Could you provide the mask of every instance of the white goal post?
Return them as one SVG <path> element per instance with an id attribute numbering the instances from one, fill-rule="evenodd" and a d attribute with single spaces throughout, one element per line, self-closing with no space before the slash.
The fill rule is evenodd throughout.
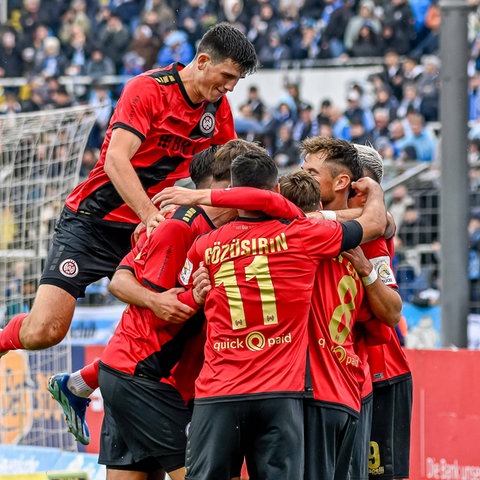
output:
<path id="1" fill-rule="evenodd" d="M 52 236 L 55 224 L 67 195 L 78 182 L 82 158 L 88 137 L 96 118 L 95 107 L 86 105 L 68 108 L 0 116 L 0 329 L 16 314 L 28 311 L 32 303 Z M 12 351 L 0 360 L 0 444 L 18 444 L 57 447 L 69 450 L 77 450 L 72 434 L 68 434 L 61 410 L 46 389 L 47 380 L 51 374 L 71 370 L 71 348 L 66 341 L 58 346 L 37 352 Z"/>

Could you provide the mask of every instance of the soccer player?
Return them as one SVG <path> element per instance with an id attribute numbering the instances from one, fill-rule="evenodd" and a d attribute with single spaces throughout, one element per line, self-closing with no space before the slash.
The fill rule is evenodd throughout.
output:
<path id="1" fill-rule="evenodd" d="M 239 80 L 257 69 L 257 57 L 253 46 L 243 33 L 229 24 L 220 23 L 208 30 L 199 43 L 195 57 L 186 67 L 176 64 L 146 72 L 130 80 L 125 86 L 112 117 L 100 155 L 99 160 L 87 179 L 75 188 L 67 198 L 65 207 L 60 218 L 32 310 L 27 314 L 15 315 L 0 334 L 0 355 L 12 349 L 43 349 L 59 343 L 65 336 L 70 326 L 77 298 L 83 295 L 87 285 L 105 276 L 111 276 L 120 261 L 130 249 L 130 235 L 140 221 L 145 224 L 149 234 L 160 219 L 158 208 L 150 201 L 154 195 L 177 180 L 188 176 L 188 166 L 194 154 L 214 144 L 222 144 L 235 137 L 232 114 L 225 93 L 233 90 Z"/>
<path id="2" fill-rule="evenodd" d="M 388 342 L 395 333 L 393 330 L 379 342 L 377 330 L 382 329 L 381 322 L 393 328 L 401 319 L 402 301 L 397 289 L 397 285 L 391 264 L 391 255 L 384 235 L 370 242 L 362 244 L 359 250 L 344 253 L 361 275 L 370 278 L 369 283 L 365 288 L 366 298 L 365 307 L 372 318 L 368 323 L 357 326 L 355 333 L 355 349 L 361 361 L 362 369 L 359 376 L 362 402 L 350 467 L 349 478 L 353 480 L 368 480 L 368 464 L 370 448 L 370 437 L 372 422 L 373 401 L 371 375 L 367 351 L 369 347 L 377 344 L 382 345 Z M 363 175 L 371 178 L 380 184 L 383 178 L 383 161 L 377 151 L 371 147 L 362 145 L 355 145 L 363 171 Z M 363 206 L 364 198 L 361 194 L 349 199 L 349 207 L 355 208 Z M 385 236 L 389 237 L 393 232 L 387 232 Z M 361 328 L 366 326 L 370 328 Z"/>
<path id="3" fill-rule="evenodd" d="M 50 378 L 48 388 L 54 399 L 58 401 L 63 409 L 70 432 L 83 444 L 88 444 L 90 440 L 89 430 L 85 418 L 86 409 L 90 401 L 88 398 L 99 385 L 98 380 L 98 371 L 99 359 L 71 374 L 65 373 L 56 374 Z M 154 315 L 167 321 L 179 322 L 186 319 L 183 310 L 179 314 L 176 309 L 177 297 L 177 291 L 173 289 L 162 292 L 157 292 L 138 282 L 129 270 L 120 269 L 116 272 L 110 287 L 111 292 L 126 303 L 150 310 Z M 198 188 L 210 187 L 212 183 L 218 186 L 227 186 L 230 179 L 230 168 L 231 160 L 240 154 L 255 149 L 263 151 L 261 147 L 241 139 L 234 139 L 219 147 L 212 147 L 196 154 L 189 167 L 190 177 Z M 146 237 L 144 232 L 135 246 L 137 252 L 141 250 Z M 190 317 L 194 313 L 194 309 L 189 309 Z M 176 240 L 172 236 L 171 241 Z"/>
<path id="4" fill-rule="evenodd" d="M 337 256 L 341 250 L 354 246 L 383 232 L 385 225 L 385 211 L 380 187 L 366 178 L 356 183 L 358 189 L 371 193 L 362 217 L 342 225 L 333 221 L 314 222 L 304 217 L 289 222 L 270 218 L 259 212 L 240 211 L 240 218 L 215 231 L 198 238 L 189 252 L 186 266 L 181 277 L 185 284 L 190 282 L 191 274 L 203 260 L 212 280 L 212 288 L 206 299 L 207 335 L 204 364 L 196 383 L 195 402 L 187 449 L 187 479 L 229 479 L 237 470 L 244 456 L 250 473 L 254 478 L 303 478 L 303 393 L 306 370 L 307 324 L 314 274 L 320 260 Z M 277 169 L 272 159 L 266 154 L 250 153 L 239 157 L 232 163 L 232 186 L 247 186 L 274 191 L 277 187 Z"/>
<path id="5" fill-rule="evenodd" d="M 365 429 L 363 443 L 367 442 L 368 448 L 363 447 L 357 451 L 357 466 L 361 462 L 363 466 L 351 479 L 365 480 L 370 472 L 370 479 L 403 479 L 409 477 L 410 435 L 412 404 L 412 377 L 408 362 L 397 335 L 394 330 L 389 340 L 385 343 L 374 345 L 367 344 L 365 353 L 367 358 L 369 379 L 365 382 L 364 399 L 366 393 L 371 392 L 373 383 L 373 400 L 370 406 L 366 405 L 366 412 L 370 411 L 370 416 L 361 416 Z M 391 263 L 394 253 L 394 230 L 372 243 L 383 243 L 383 254 L 368 255 L 368 244 L 361 245 L 366 255 L 351 259 L 357 270 L 366 272 L 375 269 L 379 280 L 374 282 L 366 290 L 370 308 L 376 317 L 393 325 L 400 320 L 402 303 L 397 287 Z M 383 162 L 378 153 L 371 147 L 356 145 L 359 155 L 359 159 L 364 169 L 364 174 L 381 183 L 383 176 Z M 361 205 L 362 199 L 361 195 L 350 200 L 350 206 Z"/>

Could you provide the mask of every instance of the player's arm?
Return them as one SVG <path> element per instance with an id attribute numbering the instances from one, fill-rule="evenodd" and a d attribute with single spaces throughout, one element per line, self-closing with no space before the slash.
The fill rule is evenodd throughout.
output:
<path id="1" fill-rule="evenodd" d="M 131 163 L 131 160 L 137 151 L 141 144 L 140 138 L 134 133 L 122 128 L 115 128 L 112 132 L 111 138 L 106 155 L 104 169 L 119 194 L 128 206 L 136 213 L 139 218 L 147 227 L 148 234 L 156 227 L 161 219 L 159 212 L 146 193 Z"/>
<path id="2" fill-rule="evenodd" d="M 119 267 L 115 273 L 109 286 L 110 292 L 116 297 L 125 303 L 148 309 L 152 311 L 155 315 L 163 320 L 176 323 L 185 321 L 192 316 L 195 310 L 178 300 L 178 294 L 184 292 L 184 288 L 174 288 L 161 292 L 155 292 L 143 286 L 136 278 L 133 272 L 129 269 L 124 267 Z"/>
<path id="3" fill-rule="evenodd" d="M 393 328 L 400 321 L 402 308 L 402 301 L 398 292 L 384 283 L 380 272 L 375 268 L 358 246 L 357 248 L 346 251 L 342 253 L 352 264 L 357 271 L 362 280 L 365 289 L 366 297 L 369 307 L 373 315 L 380 321 Z M 382 266 L 380 263 L 379 270 Z"/>
<path id="4" fill-rule="evenodd" d="M 270 191 L 247 187 L 238 187 L 225 189 L 203 190 L 191 190 L 180 187 L 171 187 L 165 189 L 153 198 L 153 202 L 160 202 L 161 207 L 168 204 L 187 205 L 196 205 L 200 204 L 228 208 L 240 208 L 246 210 L 257 211 L 261 211 L 271 216 L 292 219 L 304 214 L 300 209 L 280 194 Z"/>
<path id="5" fill-rule="evenodd" d="M 367 177 L 363 177 L 352 184 L 352 188 L 361 193 L 368 195 L 361 215 L 355 220 L 362 226 L 362 243 L 369 241 L 384 235 L 387 221 L 387 213 L 385 204 L 383 191 L 380 185 L 373 180 Z M 346 222 L 342 225 L 346 225 L 350 222 Z"/>

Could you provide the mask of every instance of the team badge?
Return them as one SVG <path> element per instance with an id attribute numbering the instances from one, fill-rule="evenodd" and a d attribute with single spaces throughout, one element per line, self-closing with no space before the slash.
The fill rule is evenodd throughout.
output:
<path id="1" fill-rule="evenodd" d="M 67 259 L 62 262 L 59 267 L 60 272 L 65 276 L 71 278 L 77 276 L 77 275 L 79 271 L 78 264 L 72 259 Z"/>
<path id="2" fill-rule="evenodd" d="M 202 117 L 200 121 L 200 130 L 201 130 L 203 134 L 209 134 L 213 132 L 215 127 L 215 118 L 213 114 L 208 112 L 205 112 Z"/>

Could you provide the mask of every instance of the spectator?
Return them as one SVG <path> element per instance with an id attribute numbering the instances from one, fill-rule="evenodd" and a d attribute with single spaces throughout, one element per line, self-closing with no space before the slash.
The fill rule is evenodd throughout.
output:
<path id="1" fill-rule="evenodd" d="M 425 29 L 424 35 L 420 42 L 418 42 L 416 46 L 412 51 L 412 55 L 419 57 L 426 54 L 437 54 L 439 49 L 439 37 L 441 21 L 441 16 L 440 7 L 438 4 L 438 0 L 432 0 L 426 12 L 424 21 Z"/>
<path id="2" fill-rule="evenodd" d="M 299 108 L 299 117 L 293 126 L 292 131 L 292 136 L 294 140 L 299 143 L 308 137 L 317 136 L 319 131 L 317 119 L 313 116 L 312 111 L 312 107 L 310 104 L 302 102 Z"/>
<path id="3" fill-rule="evenodd" d="M 402 151 L 406 142 L 406 138 L 405 129 L 402 121 L 398 120 L 394 120 L 389 126 L 390 136 L 390 141 L 392 145 L 394 152 L 394 157 L 399 158 Z"/>
<path id="4" fill-rule="evenodd" d="M 91 76 L 93 81 L 104 76 L 109 75 L 115 75 L 115 66 L 112 60 L 107 56 L 105 54 L 102 48 L 97 46 L 93 48 L 90 58 L 87 61 L 85 69 L 86 75 Z"/>
<path id="5" fill-rule="evenodd" d="M 188 36 L 188 40 L 191 45 L 194 45 L 197 40 L 200 39 L 210 25 L 215 23 L 217 19 L 210 7 L 208 0 L 187 0 L 187 2 L 181 2 L 182 7 L 180 9 L 178 13 L 177 28 L 186 32 Z"/>
<path id="6" fill-rule="evenodd" d="M 359 118 L 354 118 L 350 123 L 350 142 L 360 145 L 370 145 L 373 143 L 373 139 L 371 133 L 366 130 L 363 122 Z"/>
<path id="7" fill-rule="evenodd" d="M 152 29 L 147 25 L 141 24 L 136 27 L 133 38 L 128 47 L 128 51 L 134 52 L 144 59 L 144 69 L 149 70 L 153 67 L 157 59 L 157 56 L 159 52 L 161 43 L 159 38 L 153 35 Z"/>
<path id="8" fill-rule="evenodd" d="M 144 67 L 144 59 L 135 52 L 127 52 L 123 57 L 123 62 L 119 72 L 122 75 L 131 76 L 135 76 L 141 73 L 145 70 Z M 120 86 L 119 93 L 123 87 L 124 86 Z"/>
<path id="9" fill-rule="evenodd" d="M 82 161 L 80 171 L 80 179 L 82 180 L 86 179 L 89 174 L 97 162 L 99 157 L 99 150 L 97 149 L 87 147 L 84 152 L 82 157 Z"/>
<path id="10" fill-rule="evenodd" d="M 374 2 L 371 0 L 362 0 L 358 15 L 353 16 L 349 21 L 346 27 L 344 41 L 345 49 L 347 52 L 351 52 L 355 42 L 359 35 L 360 30 L 365 23 L 365 22 L 369 21 L 372 29 L 378 36 L 381 31 L 381 23 L 374 13 Z"/>
<path id="11" fill-rule="evenodd" d="M 159 34 L 164 34 L 166 30 L 170 30 L 175 28 L 176 20 L 176 16 L 174 11 L 171 7 L 166 0 L 151 0 L 146 3 L 146 7 L 142 12 L 140 19 L 142 23 L 148 23 L 147 17 L 149 12 L 154 12 L 156 16 L 156 22 L 160 28 Z M 153 32 L 155 33 L 155 29 Z"/>
<path id="12" fill-rule="evenodd" d="M 425 126 L 425 120 L 421 114 L 412 114 L 409 118 L 409 122 L 411 130 L 411 134 L 407 135 L 403 147 L 404 151 L 406 147 L 414 147 L 416 154 L 416 160 L 421 161 L 433 161 L 435 158 L 436 143 L 434 138 L 430 133 Z"/>
<path id="13" fill-rule="evenodd" d="M 75 103 L 67 90 L 64 86 L 60 86 L 58 89 L 52 92 L 53 108 L 67 108 L 73 106 Z"/>
<path id="14" fill-rule="evenodd" d="M 159 51 L 157 59 L 157 64 L 160 66 L 165 66 L 175 62 L 179 62 L 183 64 L 189 63 L 193 59 L 194 53 L 194 47 L 189 43 L 187 34 L 181 30 L 174 30 L 167 35 L 164 42 L 164 46 Z"/>
<path id="15" fill-rule="evenodd" d="M 92 89 L 88 100 L 88 104 L 94 106 L 97 114 L 96 119 L 87 141 L 87 147 L 95 149 L 99 149 L 103 143 L 110 119 L 113 112 L 113 104 L 111 92 L 106 85 L 103 84 L 96 80 L 92 85 Z"/>
<path id="16" fill-rule="evenodd" d="M 247 35 L 249 39 L 254 45 L 257 52 L 258 52 L 268 44 L 268 34 L 275 31 L 274 26 L 278 18 L 272 4 L 268 3 L 261 3 L 258 10 L 258 13 L 254 14 L 250 23 L 250 28 L 248 31 Z"/>
<path id="17" fill-rule="evenodd" d="M 403 89 L 403 98 L 398 107 L 397 112 L 397 118 L 405 118 L 410 110 L 416 113 L 420 113 L 420 111 L 422 100 L 418 95 L 417 88 L 414 83 L 405 83 Z"/>
<path id="18" fill-rule="evenodd" d="M 281 43 L 281 36 L 276 32 L 270 32 L 267 37 L 268 43 L 259 50 L 258 55 L 260 65 L 264 68 L 280 68 L 282 61 L 290 59 L 291 53 L 289 47 Z"/>
<path id="19" fill-rule="evenodd" d="M 385 53 L 385 58 L 384 63 L 382 67 L 382 73 L 379 75 L 384 83 L 389 86 L 394 96 L 399 100 L 402 98 L 403 70 L 400 62 L 400 58 L 398 54 L 395 50 L 391 49 L 387 49 Z"/>
<path id="20" fill-rule="evenodd" d="M 371 131 L 374 126 L 373 114 L 369 109 L 365 109 L 360 106 L 361 97 L 357 89 L 352 88 L 347 95 L 347 107 L 344 112 L 344 114 L 352 125 L 353 121 L 357 122 L 361 122 L 364 126 L 366 131 Z"/>
<path id="21" fill-rule="evenodd" d="M 344 0 L 343 4 L 338 5 L 331 13 L 328 24 L 324 27 L 321 38 L 320 49 L 320 57 L 323 58 L 329 57 L 334 58 L 338 58 L 345 52 L 344 37 L 347 26 L 353 15 L 352 8 L 353 0 Z"/>
<path id="22" fill-rule="evenodd" d="M 320 43 L 320 35 L 315 20 L 306 18 L 301 20 L 300 37 L 297 42 L 293 42 L 292 49 L 292 58 L 302 60 L 313 60 L 317 58 L 326 58 L 322 53 Z"/>
<path id="23" fill-rule="evenodd" d="M 417 82 L 423 71 L 423 66 L 419 65 L 418 60 L 412 56 L 408 56 L 403 59 L 402 65 L 402 69 L 404 81 L 413 83 Z"/>
<path id="24" fill-rule="evenodd" d="M 0 115 L 7 116 L 14 115 L 22 111 L 22 107 L 18 100 L 18 96 L 15 89 L 6 89 L 4 92 L 4 102 L 0 106 Z"/>
<path id="25" fill-rule="evenodd" d="M 375 96 L 376 96 L 374 104 L 372 106 L 372 110 L 374 111 L 378 109 L 386 110 L 388 115 L 388 122 L 393 121 L 397 116 L 398 101 L 395 96 L 391 94 L 390 88 L 386 85 L 382 85 L 376 89 Z"/>
<path id="26" fill-rule="evenodd" d="M 108 53 L 115 65 L 116 72 L 119 73 L 123 65 L 123 57 L 130 42 L 130 33 L 127 27 L 122 22 L 119 16 L 112 13 L 108 19 L 106 25 L 99 33 L 98 39 L 103 45 L 108 46 Z"/>
<path id="27" fill-rule="evenodd" d="M 439 112 L 440 84 L 440 60 L 435 56 L 431 55 L 424 58 L 424 70 L 418 81 L 417 85 L 418 93 L 422 101 L 421 104 L 420 111 L 427 122 L 438 120 Z"/>
<path id="28" fill-rule="evenodd" d="M 321 104 L 320 105 L 319 113 L 317 115 L 317 121 L 319 125 L 326 124 L 330 124 L 331 122 L 331 116 L 332 104 L 331 100 L 327 98 L 327 99 L 322 100 Z"/>
<path id="29" fill-rule="evenodd" d="M 273 158 L 278 167 L 283 168 L 299 164 L 300 160 L 300 152 L 298 143 L 292 138 L 292 130 L 290 126 L 286 124 L 279 126 L 277 139 L 274 146 L 272 159 Z"/>
<path id="30" fill-rule="evenodd" d="M 415 205 L 408 205 L 405 210 L 404 216 L 399 227 L 397 227 L 397 239 L 402 249 L 414 247 L 419 244 L 423 244 L 428 243 L 427 235 L 425 234 L 426 230 L 426 224 L 419 211 Z"/>
<path id="31" fill-rule="evenodd" d="M 19 77 L 23 75 L 24 68 L 23 63 L 21 48 L 18 46 L 15 32 L 10 30 L 6 30 L 1 34 L 0 53 L 0 78 L 11 77 Z"/>
<path id="32" fill-rule="evenodd" d="M 375 127 L 371 132 L 372 142 L 373 146 L 378 150 L 378 146 L 377 145 L 379 141 L 383 141 L 385 138 L 388 142 L 390 134 L 389 128 L 390 118 L 388 109 L 379 107 L 374 109 L 373 114 L 375 123 Z"/>
<path id="33" fill-rule="evenodd" d="M 371 21 L 367 20 L 363 24 L 358 32 L 358 36 L 354 38 L 354 43 L 350 50 L 351 57 L 375 57 L 383 55 L 383 44 L 380 35 L 375 30 Z"/>
<path id="34" fill-rule="evenodd" d="M 47 37 L 44 41 L 44 57 L 40 64 L 34 68 L 34 72 L 39 74 L 44 77 L 59 76 L 64 74 L 68 63 L 67 59 L 60 49 L 60 42 L 57 37 Z"/>
<path id="35" fill-rule="evenodd" d="M 253 117 L 258 121 L 262 121 L 264 114 L 266 110 L 266 107 L 262 99 L 260 98 L 258 88 L 256 85 L 251 85 L 248 90 L 246 103 L 250 106 Z"/>
<path id="36" fill-rule="evenodd" d="M 250 20 L 247 8 L 245 8 L 244 0 L 223 0 L 221 3 L 222 8 L 219 9 L 218 21 L 226 21 L 230 23 L 246 26 L 249 24 Z"/>
<path id="37" fill-rule="evenodd" d="M 470 298 L 471 306 L 470 313 L 480 314 L 480 210 L 477 208 L 471 212 L 470 221 L 469 219 L 468 229 L 470 241 L 469 250 L 469 261 L 468 272 L 470 284 Z"/>
<path id="38" fill-rule="evenodd" d="M 351 138 L 350 129 L 350 125 L 349 120 L 339 107 L 333 106 L 330 113 L 330 122 L 332 129 L 333 137 L 349 141 Z"/>
<path id="39" fill-rule="evenodd" d="M 393 0 L 387 2 L 384 11 L 384 22 L 392 26 L 393 32 L 393 43 L 398 54 L 403 55 L 408 54 L 415 38 L 415 20 L 408 0 Z"/>
<path id="40" fill-rule="evenodd" d="M 86 66 L 91 54 L 92 46 L 91 42 L 87 38 L 85 33 L 81 27 L 75 24 L 72 27 L 70 44 L 63 48 L 69 62 L 69 64 L 65 72 L 68 76 L 82 75 L 86 75 Z"/>

